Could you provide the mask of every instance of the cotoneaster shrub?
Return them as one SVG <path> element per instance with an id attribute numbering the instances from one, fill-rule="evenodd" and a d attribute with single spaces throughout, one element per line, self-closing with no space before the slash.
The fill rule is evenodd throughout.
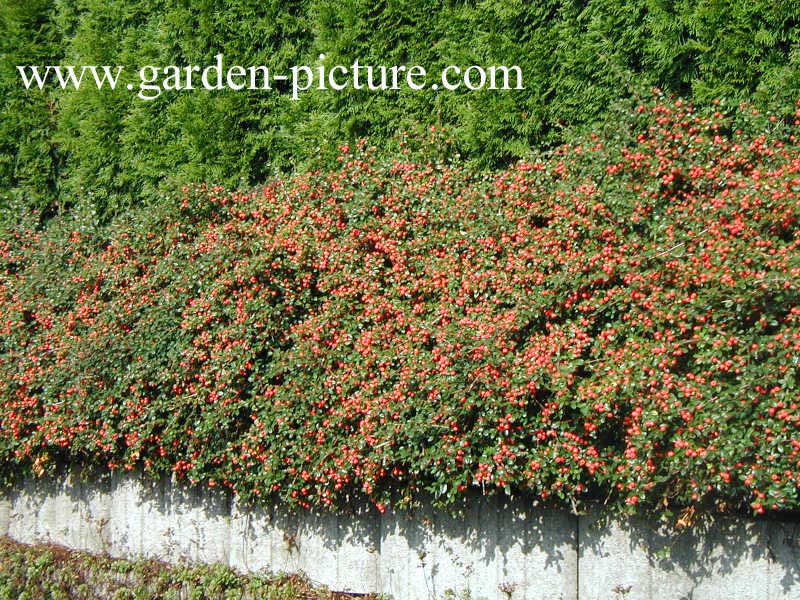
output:
<path id="1" fill-rule="evenodd" d="M 341 506 L 357 493 L 367 494 L 381 511 L 389 503 L 406 507 L 424 492 L 449 505 L 472 489 L 518 493 L 576 508 L 593 499 L 633 510 L 693 507 L 759 511 L 800 509 L 800 420 L 798 382 L 800 347 L 800 155 L 796 139 L 747 106 L 725 114 L 664 101 L 646 105 L 621 119 L 611 133 L 587 138 L 501 172 L 474 173 L 445 158 L 431 163 L 426 157 L 447 155 L 447 140 L 436 131 L 420 148 L 403 139 L 396 154 L 377 153 L 365 143 L 343 148 L 338 170 L 303 174 L 244 193 L 197 185 L 175 200 L 101 228 L 78 216 L 55 221 L 42 232 L 22 225 L 4 232 L 0 249 L 0 460 L 5 474 L 44 474 L 64 463 L 126 469 L 229 488 L 246 500 L 277 495 L 300 506 Z M 737 128 L 759 122 L 764 135 L 744 136 Z"/>

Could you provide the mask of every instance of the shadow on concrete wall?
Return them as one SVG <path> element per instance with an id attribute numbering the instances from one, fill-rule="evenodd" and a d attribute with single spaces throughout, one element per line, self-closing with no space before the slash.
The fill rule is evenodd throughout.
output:
<path id="1" fill-rule="evenodd" d="M 88 550 L 128 556 L 146 555 L 168 560 L 223 562 L 242 570 L 300 570 L 333 589 L 386 592 L 397 598 L 437 599 L 468 590 L 472 598 L 593 600 L 619 597 L 623 589 L 625 600 L 643 598 L 772 600 L 800 597 L 800 520 L 701 518 L 679 531 L 641 519 L 610 518 L 599 511 L 578 518 L 566 512 L 536 507 L 524 499 L 470 494 L 459 507 L 460 515 L 433 509 L 425 498 L 417 511 L 380 513 L 363 500 L 338 513 L 292 512 L 280 501 L 245 507 L 225 492 L 187 487 L 168 480 L 151 483 L 134 474 L 97 475 L 77 473 L 58 480 L 29 480 L 0 501 L 0 532 L 24 542 L 48 541 Z"/>
<path id="2" fill-rule="evenodd" d="M 800 522 L 795 520 L 755 519 L 745 517 L 699 516 L 688 525 L 678 529 L 671 525 L 660 525 L 641 518 L 612 520 L 598 513 L 581 519 L 581 529 L 579 535 L 581 576 L 599 587 L 607 587 L 616 579 L 655 597 L 668 597 L 659 595 L 669 591 L 669 597 L 682 600 L 695 600 L 699 598 L 730 598 L 747 599 L 796 598 L 800 587 Z"/>

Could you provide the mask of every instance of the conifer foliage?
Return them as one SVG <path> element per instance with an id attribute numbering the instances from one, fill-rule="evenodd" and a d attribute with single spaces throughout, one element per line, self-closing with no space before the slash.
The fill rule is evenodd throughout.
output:
<path id="1" fill-rule="evenodd" d="M 255 184 L 298 167 L 332 166 L 338 145 L 367 135 L 379 146 L 403 129 L 432 125 L 448 127 L 458 151 L 476 167 L 505 167 L 535 148 L 559 144 L 567 127 L 596 123 L 617 101 L 641 98 L 652 85 L 705 105 L 713 99 L 750 100 L 789 118 L 800 91 L 800 25 L 794 2 L 774 0 L 705 2 L 587 0 L 437 2 L 432 0 L 305 0 L 289 3 L 272 0 L 207 0 L 189 3 L 172 0 L 85 0 L 78 2 L 7 0 L 0 9 L 0 199 L 4 206 L 49 208 L 48 214 L 85 202 L 104 218 L 186 182 L 208 181 L 231 186 Z M 121 65 L 130 78 L 144 65 L 209 65 L 220 52 L 229 64 L 268 65 L 275 73 L 285 73 L 294 65 L 317 65 L 323 52 L 329 64 L 422 65 L 431 73 L 447 65 L 519 65 L 524 75 L 524 90 L 432 91 L 310 90 L 295 101 L 287 89 L 264 91 L 199 90 L 165 92 L 153 101 L 142 101 L 124 90 L 23 90 L 16 65 Z"/>

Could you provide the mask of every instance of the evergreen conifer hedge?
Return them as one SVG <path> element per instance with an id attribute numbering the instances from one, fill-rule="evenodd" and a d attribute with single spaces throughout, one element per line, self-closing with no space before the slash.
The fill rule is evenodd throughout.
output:
<path id="1" fill-rule="evenodd" d="M 702 105 L 721 97 L 732 103 L 747 99 L 789 118 L 800 91 L 800 25 L 794 2 L 728 0 L 710 3 L 616 0 L 481 1 L 385 0 L 306 0 L 289 3 L 272 0 L 205 0 L 189 4 L 173 0 L 83 0 L 79 2 L 7 0 L 0 9 L 0 206 L 15 213 L 26 207 L 45 209 L 44 217 L 83 202 L 106 218 L 184 183 L 206 181 L 233 187 L 257 184 L 298 167 L 333 166 L 337 145 L 367 136 L 380 146 L 403 129 L 433 125 L 447 127 L 459 152 L 476 167 L 502 168 L 527 155 L 531 148 L 554 147 L 563 141 L 565 128 L 597 122 L 617 101 L 635 99 L 654 85 Z M 221 52 L 228 64 L 267 65 L 276 73 L 286 73 L 294 65 L 317 65 L 323 52 L 328 64 L 422 65 L 431 73 L 447 65 L 519 65 L 525 90 L 433 91 L 310 90 L 292 101 L 288 88 L 262 92 L 201 90 L 166 92 L 147 102 L 124 90 L 24 90 L 17 65 L 121 65 L 130 78 L 144 65 L 210 65 Z"/>

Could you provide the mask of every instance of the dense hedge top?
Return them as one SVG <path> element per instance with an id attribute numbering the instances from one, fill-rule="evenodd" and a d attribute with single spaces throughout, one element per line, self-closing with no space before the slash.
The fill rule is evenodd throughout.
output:
<path id="1" fill-rule="evenodd" d="M 180 199 L 101 228 L 79 218 L 56 220 L 44 231 L 21 226 L 4 232 L 0 244 L 0 464 L 5 473 L 45 473 L 64 461 L 175 475 L 210 486 L 227 486 L 246 498 L 276 494 L 301 505 L 341 505 L 361 489 L 378 505 L 409 504 L 424 490 L 448 504 L 470 488 L 521 492 L 569 506 L 602 497 L 617 506 L 779 509 L 800 509 L 800 418 L 798 384 L 800 345 L 800 157 L 796 139 L 737 135 L 737 123 L 757 118 L 746 107 L 732 116 L 700 114 L 679 103 L 646 105 L 618 122 L 614 136 L 595 137 L 502 172 L 473 173 L 452 162 L 424 162 L 434 149 L 446 155 L 447 141 L 435 131 L 428 145 L 379 156 L 365 144 L 342 148 L 340 168 L 276 181 L 249 193 L 193 186 Z"/>
<path id="2" fill-rule="evenodd" d="M 793 102 L 800 96 L 800 14 L 794 1 L 724 0 L 709 2 L 679 2 L 656 0 L 457 0 L 197 0 L 80 0 L 3 0 L 0 9 L 0 208 L 21 206 L 63 210 L 77 203 L 89 204 L 102 214 L 113 214 L 188 181 L 215 181 L 231 186 L 251 186 L 310 162 L 331 166 L 337 142 L 369 136 L 377 146 L 402 129 L 433 124 L 447 127 L 461 153 L 482 168 L 501 168 L 525 156 L 531 146 L 557 145 L 567 127 L 596 122 L 616 101 L 635 99 L 653 85 L 700 103 L 723 97 L 735 103 L 746 99 L 791 115 Z M 319 55 L 325 53 L 327 65 L 421 65 L 434 74 L 447 65 L 520 66 L 525 90 L 458 92 L 400 90 L 374 94 L 366 90 L 309 91 L 293 102 L 288 87 L 267 92 L 193 90 L 167 92 L 147 103 L 124 89 L 128 83 L 138 88 L 137 71 L 144 66 L 212 65 L 220 52 L 228 65 L 267 65 L 274 74 L 286 74 L 292 65 L 320 65 Z M 16 67 L 20 65 L 119 65 L 125 68 L 119 89 L 25 90 Z"/>

